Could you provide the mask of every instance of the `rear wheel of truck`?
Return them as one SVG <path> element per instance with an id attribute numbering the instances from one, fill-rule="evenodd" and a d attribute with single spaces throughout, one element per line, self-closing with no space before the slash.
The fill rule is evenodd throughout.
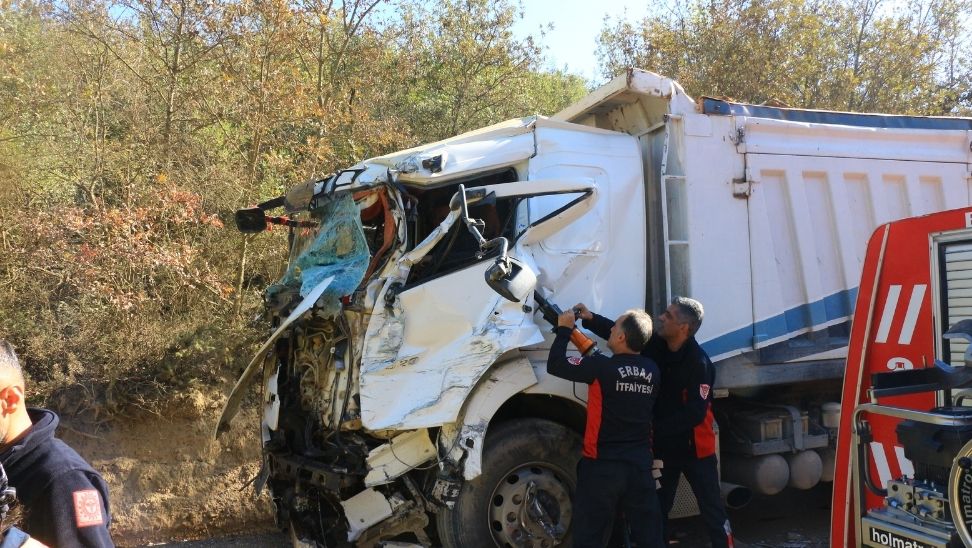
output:
<path id="1" fill-rule="evenodd" d="M 517 546 L 543 548 L 570 544 L 571 502 L 576 487 L 576 467 L 581 447 L 580 436 L 563 425 L 545 419 L 524 419 L 502 423 L 487 434 L 481 476 L 464 483 L 453 509 L 443 509 L 437 513 L 437 527 L 441 543 L 447 548 L 499 546 L 504 548 Z"/>

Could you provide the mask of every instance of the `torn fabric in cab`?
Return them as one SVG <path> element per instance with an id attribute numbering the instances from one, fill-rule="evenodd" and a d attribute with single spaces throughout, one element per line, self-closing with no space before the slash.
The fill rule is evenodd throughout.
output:
<path id="1" fill-rule="evenodd" d="M 370 258 L 370 254 L 357 206 L 349 192 L 343 192 L 336 195 L 318 198 L 317 206 L 312 211 L 312 216 L 320 221 L 320 225 L 315 229 L 304 228 L 298 233 L 292 252 L 297 254 L 280 281 L 266 290 L 268 299 L 287 288 L 299 285 L 301 297 L 306 297 L 321 280 L 333 276 L 334 280 L 319 299 L 318 308 L 325 317 L 335 317 L 341 310 L 340 297 L 351 294 L 361 282 L 367 269 Z"/>
<path id="2" fill-rule="evenodd" d="M 266 290 L 266 301 L 271 302 L 280 294 L 288 301 L 293 297 L 286 292 L 299 288 L 300 297 L 289 315 L 259 350 L 238 380 L 227 401 L 217 425 L 216 435 L 228 429 L 241 404 L 244 392 L 264 362 L 265 357 L 272 348 L 275 341 L 307 312 L 315 307 L 326 317 L 334 317 L 341 313 L 341 297 L 351 294 L 361 282 L 369 264 L 370 254 L 357 206 L 350 192 L 343 192 L 319 198 L 311 211 L 311 218 L 319 222 L 316 228 L 301 227 L 297 232 L 291 250 L 292 262 L 281 279 Z"/>

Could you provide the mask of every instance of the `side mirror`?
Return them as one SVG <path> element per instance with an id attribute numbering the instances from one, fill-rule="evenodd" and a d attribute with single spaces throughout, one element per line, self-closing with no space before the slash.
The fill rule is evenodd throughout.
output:
<path id="1" fill-rule="evenodd" d="M 499 248 L 499 255 L 494 263 L 485 273 L 485 281 L 489 287 L 508 300 L 515 302 L 520 302 L 533 292 L 537 282 L 537 274 L 521 261 L 508 255 L 508 240 L 503 236 L 486 241 L 481 232 L 485 227 L 483 221 L 469 217 L 468 207 L 470 203 L 495 204 L 496 198 L 495 193 L 491 192 L 487 194 L 486 189 L 480 188 L 467 191 L 461 183 L 458 192 L 451 198 L 450 209 L 459 211 L 461 219 L 481 247 L 477 257 L 482 257 L 490 250 Z"/>
<path id="2" fill-rule="evenodd" d="M 505 298 L 513 302 L 521 302 L 534 291 L 537 281 L 537 277 L 533 270 L 516 258 L 510 257 L 503 255 L 496 259 L 495 263 L 485 272 L 485 280 L 488 286 Z"/>
<path id="3" fill-rule="evenodd" d="M 266 230 L 268 226 L 264 210 L 259 207 L 251 207 L 237 210 L 235 214 L 235 220 L 238 230 L 243 233 L 248 234 L 259 233 Z"/>

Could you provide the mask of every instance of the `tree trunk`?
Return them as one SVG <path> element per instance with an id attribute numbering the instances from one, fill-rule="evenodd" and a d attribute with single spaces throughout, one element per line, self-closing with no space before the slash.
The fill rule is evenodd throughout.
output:
<path id="1" fill-rule="evenodd" d="M 186 5 L 184 1 L 180 3 L 180 10 L 174 35 L 174 46 L 172 62 L 168 68 L 169 78 L 166 102 L 166 108 L 164 124 L 164 160 L 165 170 L 169 171 L 171 166 L 172 128 L 172 122 L 174 115 L 180 66 L 180 61 L 183 29 L 186 15 Z"/>
<path id="2" fill-rule="evenodd" d="M 244 284 L 248 249 L 249 235 L 243 235 L 243 242 L 240 251 L 238 262 L 237 279 L 234 306 L 234 318 L 238 323 L 241 318 L 243 299 L 243 288 Z"/>

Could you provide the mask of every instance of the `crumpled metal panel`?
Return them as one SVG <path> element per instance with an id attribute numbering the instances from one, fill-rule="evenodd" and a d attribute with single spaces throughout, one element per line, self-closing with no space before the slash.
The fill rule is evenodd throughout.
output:
<path id="1" fill-rule="evenodd" d="M 342 192 L 328 198 L 321 198 L 319 207 L 312 211 L 313 217 L 321 222 L 317 235 L 291 264 L 279 282 L 267 289 L 268 297 L 288 286 L 300 284 L 300 295 L 305 298 L 324 278 L 333 277 L 333 281 L 317 303 L 319 311 L 325 316 L 336 316 L 341 310 L 340 297 L 351 294 L 362 281 L 370 259 L 370 253 L 361 223 L 360 214 L 350 192 Z"/>
<path id="2" fill-rule="evenodd" d="M 348 541 L 351 542 L 358 539 L 364 531 L 392 515 L 393 509 L 387 498 L 375 489 L 367 489 L 346 500 L 340 502 L 348 521 L 349 526 L 348 535 Z"/>
<path id="3" fill-rule="evenodd" d="M 434 184 L 460 176 L 508 166 L 531 157 L 536 152 L 533 134 L 535 116 L 503 122 L 441 141 L 367 160 L 357 167 L 380 165 L 399 171 L 399 180 L 411 184 L 423 185 Z M 438 162 L 433 162 L 438 157 Z"/>
<path id="4" fill-rule="evenodd" d="M 482 456 L 485 445 L 485 435 L 490 421 L 498 409 L 512 396 L 536 384 L 538 380 L 531 363 L 525 356 L 516 354 L 513 359 L 498 364 L 480 381 L 475 390 L 467 399 L 458 432 L 457 425 L 443 429 L 445 439 L 457 440 L 453 443 L 443 443 L 443 447 L 456 446 L 466 454 L 462 469 L 464 480 L 473 480 L 482 473 Z"/>
<path id="5" fill-rule="evenodd" d="M 238 380 L 228 398 L 217 424 L 214 437 L 218 437 L 221 433 L 229 429 L 229 423 L 238 411 L 245 394 L 245 390 L 256 375 L 270 358 L 268 352 L 285 331 L 289 329 L 292 324 L 304 316 L 327 290 L 334 279 L 329 276 L 316 285 L 307 296 L 301 301 L 261 347 L 257 352 Z"/>
<path id="6" fill-rule="evenodd" d="M 370 258 L 370 252 L 364 234 L 358 209 L 350 192 L 340 192 L 332 196 L 319 199 L 319 206 L 311 213 L 321 224 L 316 235 L 309 241 L 290 265 L 281 280 L 267 289 L 267 300 L 272 299 L 273 295 L 298 285 L 302 300 L 262 346 L 239 378 L 230 395 L 217 425 L 216 435 L 228 428 L 230 421 L 238 411 L 246 388 L 256 374 L 276 340 L 308 311 L 315 307 L 324 316 L 336 316 L 342 309 L 340 298 L 353 292 L 360 283 L 367 269 Z"/>
<path id="7" fill-rule="evenodd" d="M 432 280 L 400 294 L 391 308 L 380 307 L 375 310 L 367 331 L 360 375 L 362 422 L 370 430 L 423 428 L 454 422 L 469 393 L 489 367 L 506 351 L 542 341 L 540 330 L 519 304 L 509 302 L 491 291 L 473 291 L 469 289 L 484 286 L 484 272 L 493 262 L 488 260 L 460 271 Z M 382 303 L 386 287 L 377 300 Z"/>
<path id="8" fill-rule="evenodd" d="M 432 442 L 427 429 L 421 429 L 400 434 L 388 442 L 370 451 L 367 460 L 369 472 L 365 479 L 365 487 L 372 487 L 388 483 L 410 470 L 425 463 L 436 456 L 435 446 Z"/>

